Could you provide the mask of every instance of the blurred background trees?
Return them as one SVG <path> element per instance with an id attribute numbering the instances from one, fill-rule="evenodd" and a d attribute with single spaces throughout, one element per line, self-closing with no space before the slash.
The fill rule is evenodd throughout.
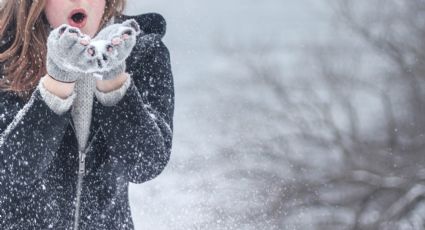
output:
<path id="1" fill-rule="evenodd" d="M 425 0 L 330 0 L 321 2 L 305 0 L 297 2 L 272 0 L 259 3 L 235 0 L 210 4 L 186 1 L 176 13 L 174 3 L 164 2 L 165 15 L 169 22 L 168 42 L 174 62 L 176 89 L 176 111 L 174 153 L 167 169 L 158 179 L 140 186 L 133 186 L 132 209 L 136 224 L 142 229 L 232 229 L 254 230 L 307 229 L 425 229 L 425 167 L 425 19 Z M 291 24 L 284 20 L 264 20 L 287 14 L 283 9 L 292 7 L 309 19 Z M 325 29 L 315 28 L 314 20 L 320 20 L 306 9 L 315 3 L 325 10 L 328 24 Z M 213 31 L 214 36 L 205 36 L 208 26 L 215 24 L 224 31 Z M 253 17 L 265 28 L 271 25 L 283 24 L 266 33 L 261 26 L 254 26 Z M 186 14 L 193 24 L 175 23 Z M 325 31 L 324 37 L 312 30 Z M 233 34 L 243 34 L 243 40 Z"/>
<path id="2" fill-rule="evenodd" d="M 222 149 L 223 156 L 237 158 L 239 163 L 249 158 L 251 162 L 244 167 L 225 173 L 231 178 L 246 179 L 256 183 L 254 192 L 267 195 L 261 209 L 247 210 L 252 221 L 268 217 L 271 224 L 268 229 L 425 229 L 425 182 L 425 156 L 424 152 L 425 108 L 424 86 L 425 80 L 425 2 L 421 0 L 406 1 L 388 0 L 361 1 L 339 0 L 330 3 L 334 10 L 334 37 L 327 42 L 307 44 L 296 70 L 287 72 L 278 55 L 283 51 L 270 43 L 253 43 L 248 45 L 218 44 L 217 48 L 233 63 L 232 68 L 238 70 L 243 78 L 230 80 L 226 84 L 235 85 L 236 96 L 223 95 L 222 101 L 227 101 L 235 122 L 240 125 L 239 133 L 252 133 L 249 138 Z M 284 173 L 284 168 L 290 168 L 289 172 Z"/>

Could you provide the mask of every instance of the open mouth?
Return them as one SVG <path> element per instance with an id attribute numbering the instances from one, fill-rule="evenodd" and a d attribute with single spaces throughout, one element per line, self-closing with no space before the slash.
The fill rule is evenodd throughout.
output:
<path id="1" fill-rule="evenodd" d="M 74 9 L 70 14 L 68 18 L 68 24 L 74 27 L 80 28 L 84 27 L 87 20 L 87 14 L 85 10 L 83 9 Z"/>

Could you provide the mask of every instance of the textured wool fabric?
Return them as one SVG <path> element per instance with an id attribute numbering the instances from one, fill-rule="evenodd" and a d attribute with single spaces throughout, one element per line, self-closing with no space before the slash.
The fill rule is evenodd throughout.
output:
<path id="1" fill-rule="evenodd" d="M 86 51 L 90 48 L 87 46 L 80 43 L 84 40 L 88 41 L 89 37 L 81 33 L 81 31 L 77 28 L 72 27 L 68 25 L 62 25 L 50 32 L 47 42 L 47 55 L 46 68 L 49 75 L 58 80 L 64 82 L 75 82 L 80 76 L 82 72 L 86 72 L 94 67 L 91 63 L 96 59 Z"/>
<path id="2" fill-rule="evenodd" d="M 96 73 L 101 76 L 103 80 L 110 80 L 114 78 L 126 68 L 125 60 L 127 59 L 136 43 L 137 37 L 141 32 L 139 25 L 135 19 L 129 19 L 121 23 L 112 24 L 104 28 L 92 39 L 91 43 L 97 50 L 96 54 L 98 62 L 102 66 L 107 66 L 107 69 L 102 69 Z M 127 38 L 123 40 L 118 44 L 114 45 L 110 44 L 106 46 L 103 41 L 111 41 L 122 36 L 127 34 Z M 108 50 L 107 46 L 111 46 L 111 51 Z"/>
<path id="3" fill-rule="evenodd" d="M 93 77 L 86 76 L 88 77 L 82 77 L 77 80 L 74 90 L 77 95 L 74 101 L 71 112 L 72 117 L 75 126 L 77 139 L 78 140 L 79 150 L 84 150 L 86 146 L 89 135 L 89 131 L 91 122 L 94 91 L 96 84 L 96 79 Z"/>
<path id="4" fill-rule="evenodd" d="M 108 92 L 102 92 L 96 89 L 95 93 L 96 97 L 101 104 L 105 106 L 113 106 L 117 104 L 122 98 L 126 92 L 132 81 L 131 76 L 127 74 L 127 79 L 121 87 L 115 90 Z"/>
<path id="5" fill-rule="evenodd" d="M 93 98 L 95 92 L 97 98 L 103 105 L 108 106 L 112 106 L 119 102 L 125 94 L 131 82 L 131 77 L 129 76 L 125 83 L 119 88 L 113 91 L 104 93 L 97 90 L 96 85 L 96 78 L 90 76 L 79 78 L 79 80 L 76 83 L 74 91 L 76 92 L 76 97 L 73 104 L 71 114 L 75 125 L 78 143 L 79 143 L 79 149 L 83 151 L 86 147 L 88 139 L 90 132 L 89 132 L 92 118 Z"/>
<path id="6" fill-rule="evenodd" d="M 49 107 L 49 108 L 53 110 L 56 114 L 61 115 L 70 109 L 71 106 L 76 96 L 75 91 L 68 97 L 65 99 L 63 99 L 53 94 L 47 90 L 44 86 L 44 81 L 46 77 L 42 77 L 37 87 L 39 87 L 38 88 L 43 99 Z"/>
<path id="7" fill-rule="evenodd" d="M 93 95 L 95 87 L 95 78 L 91 77 L 85 77 L 81 78 L 77 81 L 75 85 L 74 92 L 67 99 L 62 99 L 53 94 L 46 89 L 43 84 L 45 76 L 40 81 L 38 86 L 40 91 L 41 96 L 50 109 L 52 109 L 56 114 L 61 115 L 67 111 L 68 111 L 72 104 L 72 109 L 71 113 L 75 126 L 76 130 L 76 134 L 80 150 L 84 149 L 87 143 L 91 121 L 91 116 L 93 101 Z"/>
<path id="8" fill-rule="evenodd" d="M 79 79 L 76 83 L 73 93 L 66 99 L 62 99 L 48 91 L 43 84 L 45 77 L 41 78 L 38 88 L 43 99 L 50 109 L 52 109 L 56 114 L 61 115 L 67 111 L 68 111 L 72 105 L 72 118 L 76 127 L 77 137 L 79 144 L 79 148 L 80 150 L 85 148 L 87 143 L 92 116 L 93 94 L 95 93 L 98 100 L 105 106 L 112 106 L 117 104 L 122 99 L 131 83 L 131 79 L 130 75 L 123 85 L 119 88 L 110 92 L 102 92 L 96 89 L 96 78 L 89 76 L 87 76 Z"/>

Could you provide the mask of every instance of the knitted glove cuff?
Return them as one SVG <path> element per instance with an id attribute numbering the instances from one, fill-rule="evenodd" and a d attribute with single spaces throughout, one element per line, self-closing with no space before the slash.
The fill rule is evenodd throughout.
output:
<path id="1" fill-rule="evenodd" d="M 58 81 L 66 83 L 70 83 L 74 82 L 78 79 L 79 73 L 70 71 L 66 71 L 60 68 L 49 58 L 48 57 L 46 65 L 47 73 L 53 78 Z"/>

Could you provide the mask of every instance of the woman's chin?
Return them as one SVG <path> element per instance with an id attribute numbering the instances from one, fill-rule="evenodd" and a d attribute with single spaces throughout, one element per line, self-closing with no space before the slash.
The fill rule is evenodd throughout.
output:
<path id="1" fill-rule="evenodd" d="M 92 39 L 93 37 L 96 33 L 97 32 L 92 30 L 94 29 L 83 28 L 79 29 L 81 30 L 81 32 L 85 34 L 90 36 Z"/>

